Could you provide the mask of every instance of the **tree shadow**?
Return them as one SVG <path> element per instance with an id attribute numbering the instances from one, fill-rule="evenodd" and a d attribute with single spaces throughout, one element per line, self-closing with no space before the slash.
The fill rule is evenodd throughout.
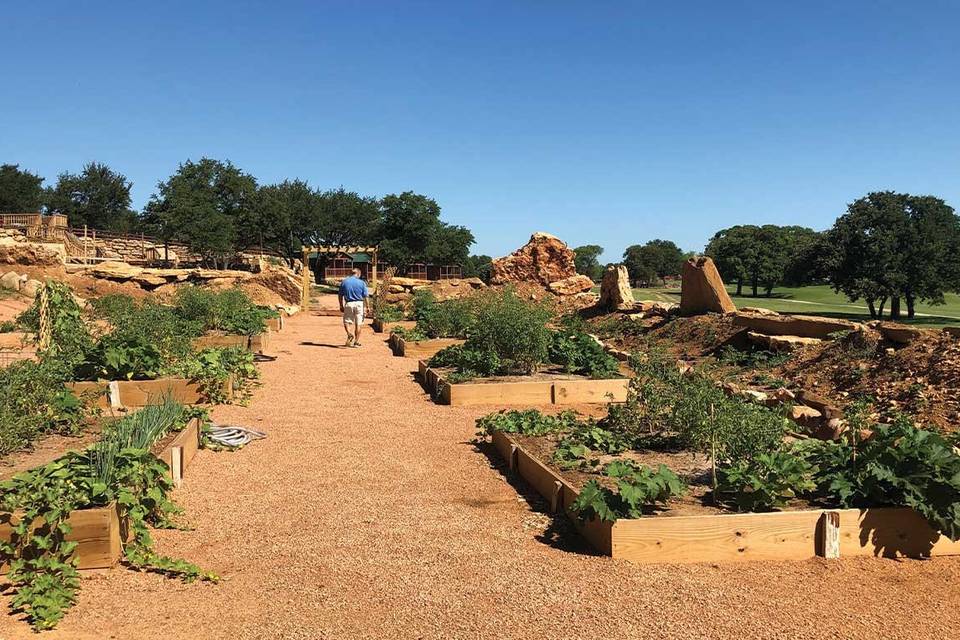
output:
<path id="1" fill-rule="evenodd" d="M 500 457 L 492 443 L 480 440 L 461 443 L 472 447 L 486 457 L 491 467 L 499 472 L 527 504 L 531 511 L 537 512 L 549 518 L 546 528 L 534 536 L 537 541 L 558 550 L 579 555 L 601 555 L 580 535 L 575 526 L 564 513 L 551 513 L 549 503 L 518 474 L 510 470 L 508 464 Z"/>
<path id="2" fill-rule="evenodd" d="M 941 534 L 932 528 L 922 516 L 911 509 L 866 509 L 860 511 L 859 524 L 859 540 L 861 548 L 872 547 L 872 556 L 888 558 L 906 557 L 917 558 L 929 558 L 936 542 Z"/>

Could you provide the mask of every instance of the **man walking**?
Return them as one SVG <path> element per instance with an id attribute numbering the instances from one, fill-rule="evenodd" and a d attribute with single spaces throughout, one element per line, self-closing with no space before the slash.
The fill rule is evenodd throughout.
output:
<path id="1" fill-rule="evenodd" d="M 351 347 L 360 347 L 361 326 L 363 322 L 365 301 L 369 296 L 366 284 L 360 277 L 361 273 L 360 269 L 354 268 L 351 275 L 342 281 L 339 288 L 338 297 L 340 309 L 343 315 L 343 322 L 347 337 L 346 346 Z M 350 325 L 354 326 L 352 334 Z"/>

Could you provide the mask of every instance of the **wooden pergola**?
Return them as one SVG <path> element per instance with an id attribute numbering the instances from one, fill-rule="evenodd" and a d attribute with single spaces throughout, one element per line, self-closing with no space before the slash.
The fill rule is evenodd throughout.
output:
<path id="1" fill-rule="evenodd" d="M 302 285 L 301 308 L 306 308 L 309 301 L 310 286 L 313 279 L 313 273 L 309 266 L 309 260 L 310 254 L 315 253 L 319 256 L 324 255 L 352 254 L 365 253 L 370 255 L 370 274 L 371 288 L 375 290 L 377 285 L 378 246 L 337 246 L 327 245 L 325 246 L 303 246 L 302 261 L 303 265 L 302 276 Z"/>

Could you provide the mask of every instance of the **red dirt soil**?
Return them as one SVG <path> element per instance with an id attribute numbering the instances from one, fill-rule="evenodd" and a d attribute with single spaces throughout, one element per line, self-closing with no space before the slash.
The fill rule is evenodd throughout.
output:
<path id="1" fill-rule="evenodd" d="M 302 314 L 273 338 L 278 360 L 262 364 L 264 384 L 248 407 L 225 407 L 215 410 L 217 420 L 262 429 L 270 436 L 235 453 L 200 451 L 176 496 L 196 530 L 159 532 L 159 551 L 195 561 L 223 576 L 221 584 L 183 584 L 156 575 L 119 568 L 85 575 L 77 606 L 47 638 L 93 639 L 114 638 L 160 639 L 469 638 L 938 638 L 954 637 L 960 620 L 960 558 L 900 562 L 878 559 L 728 565 L 640 566 L 590 554 L 576 537 L 566 533 L 558 545 L 541 541 L 550 519 L 532 508 L 471 443 L 475 419 L 489 408 L 435 406 L 409 376 L 410 360 L 391 356 L 384 337 L 367 332 L 361 349 L 344 348 L 339 319 Z M 0 616 L 0 637 L 7 639 L 38 637 L 12 616 Z"/>

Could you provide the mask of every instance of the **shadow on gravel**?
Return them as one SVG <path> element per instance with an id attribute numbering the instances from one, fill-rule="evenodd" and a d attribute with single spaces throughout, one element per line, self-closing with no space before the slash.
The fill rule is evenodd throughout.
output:
<path id="1" fill-rule="evenodd" d="M 335 344 L 319 343 L 308 341 L 303 341 L 299 343 L 302 346 L 306 346 L 328 348 L 332 348 L 337 349 L 346 348 L 344 344 Z"/>
<path id="2" fill-rule="evenodd" d="M 577 531 L 574 525 L 564 513 L 551 514 L 549 503 L 525 482 L 518 474 L 511 472 L 506 462 L 502 460 L 491 443 L 487 442 L 468 441 L 460 444 L 469 446 L 486 457 L 491 467 L 498 471 L 527 503 L 530 509 L 546 516 L 549 520 L 548 526 L 536 535 L 535 539 L 541 543 L 561 551 L 583 555 L 599 555 Z"/>

